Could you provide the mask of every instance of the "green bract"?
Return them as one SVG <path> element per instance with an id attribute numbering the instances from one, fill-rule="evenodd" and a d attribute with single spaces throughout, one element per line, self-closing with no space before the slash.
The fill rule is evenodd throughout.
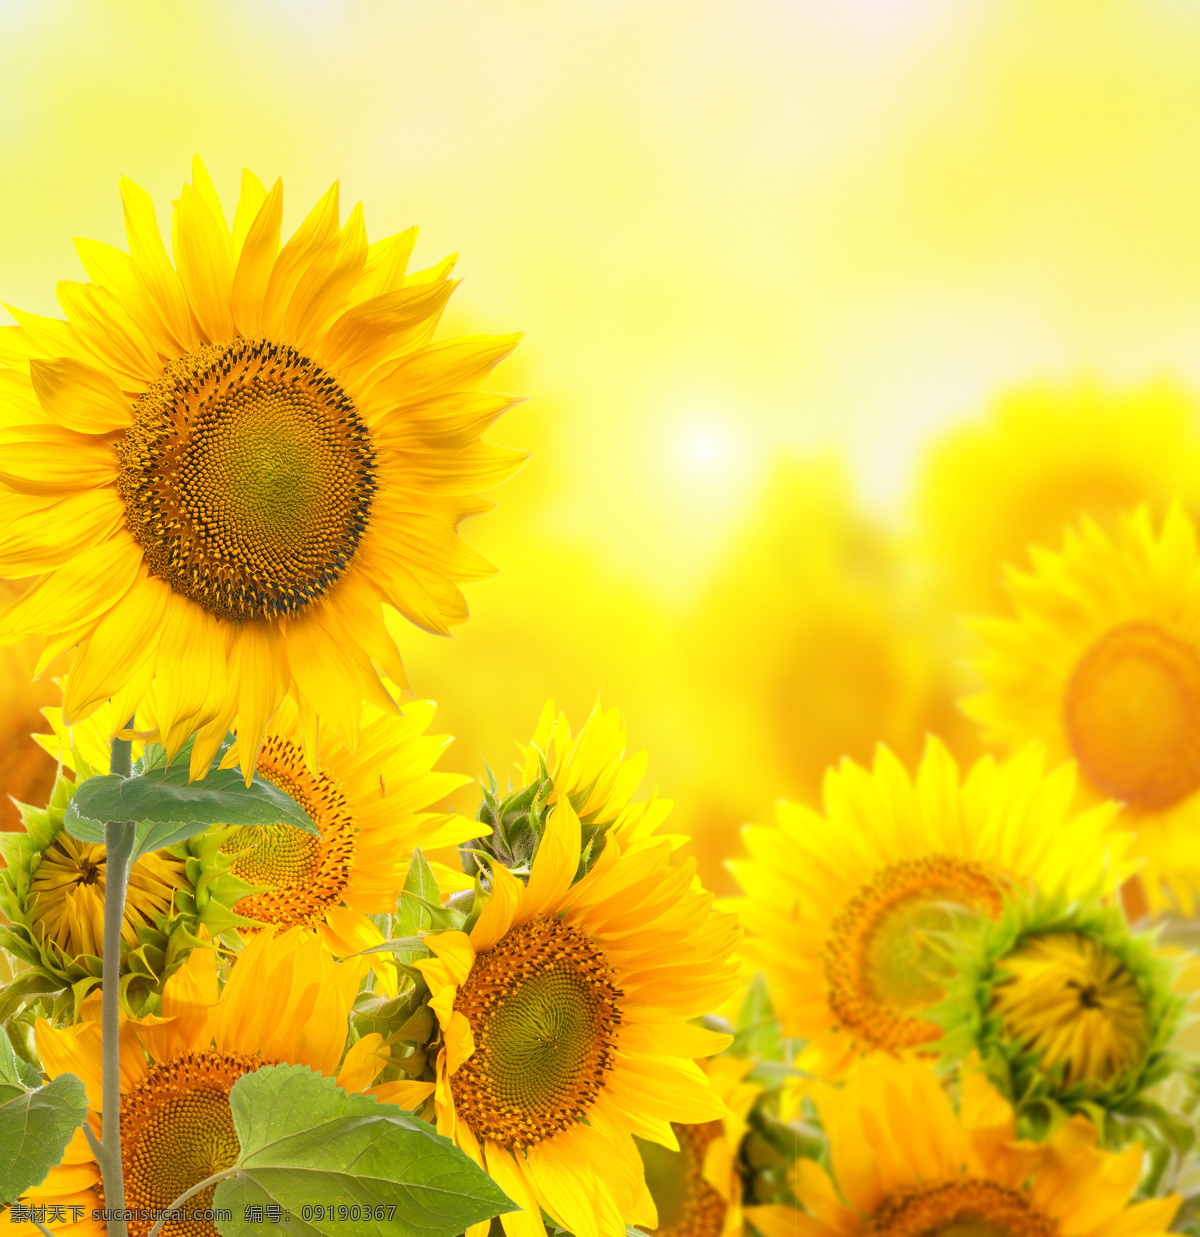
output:
<path id="1" fill-rule="evenodd" d="M 1120 909 L 1095 902 L 1075 903 L 1028 894 L 1007 903 L 998 920 L 983 919 L 947 949 L 954 973 L 946 985 L 946 998 L 926 1014 L 944 1030 L 939 1045 L 944 1058 L 957 1063 L 975 1053 L 994 1084 L 1016 1109 L 1024 1131 L 1041 1138 L 1068 1114 L 1080 1111 L 1095 1121 L 1110 1144 L 1118 1145 L 1135 1136 L 1154 1138 L 1163 1135 L 1163 1129 L 1147 1131 L 1144 1123 L 1159 1124 L 1168 1116 L 1147 1094 L 1180 1064 L 1169 1046 L 1183 1019 L 1186 1002 L 1172 990 L 1177 968 L 1169 958 L 1155 952 L 1157 933 L 1132 933 Z M 1136 1063 L 1107 1080 L 1066 1080 L 1063 1063 L 1046 1069 L 1041 1054 L 1012 1036 L 996 1008 L 996 989 L 1010 977 L 1005 962 L 1036 938 L 1068 934 L 1095 942 L 1123 968 L 1133 982 L 1144 1017 L 1143 1048 Z"/>

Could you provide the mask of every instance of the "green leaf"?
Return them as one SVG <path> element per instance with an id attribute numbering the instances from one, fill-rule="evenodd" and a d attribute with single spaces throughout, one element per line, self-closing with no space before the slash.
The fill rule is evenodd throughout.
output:
<path id="1" fill-rule="evenodd" d="M 739 1012 L 738 1027 L 733 1043 L 729 1050 L 733 1055 L 758 1058 L 769 1061 L 782 1061 L 784 1056 L 782 1039 L 765 980 L 762 974 L 757 974 L 751 984 Z"/>
<path id="2" fill-rule="evenodd" d="M 398 1108 L 359 1094 L 346 1094 L 332 1081 L 303 1066 L 267 1066 L 238 1079 L 230 1093 L 230 1104 L 241 1149 L 237 1177 L 218 1184 L 212 1206 L 232 1211 L 233 1219 L 217 1222 L 222 1237 L 263 1237 L 263 1226 L 245 1220 L 245 1207 L 276 1205 L 283 1209 L 282 1231 L 293 1235 L 343 1237 L 387 1234 L 391 1237 L 453 1237 L 469 1226 L 516 1207 L 482 1169 L 432 1127 Z M 354 1219 L 336 1212 L 339 1207 L 384 1208 L 383 1218 Z"/>
<path id="3" fill-rule="evenodd" d="M 67 833 L 82 841 L 104 844 L 104 821 L 135 821 L 136 843 L 132 859 L 186 839 L 212 825 L 254 826 L 288 824 L 319 837 L 319 831 L 307 814 L 289 795 L 256 774 L 248 788 L 240 772 L 232 769 L 211 771 L 199 782 L 187 784 L 187 763 L 178 763 L 169 768 L 153 767 L 143 775 L 126 778 L 111 774 L 88 779 L 77 788 L 63 817 Z"/>
<path id="4" fill-rule="evenodd" d="M 360 956 L 384 952 L 415 953 L 428 954 L 428 949 L 422 938 L 415 936 L 386 941 L 382 943 L 368 948 L 350 956 Z"/>
<path id="5" fill-rule="evenodd" d="M 413 853 L 402 894 L 397 903 L 394 929 L 399 936 L 416 935 L 419 930 L 430 928 L 430 914 L 423 904 L 432 904 L 440 907 L 440 892 L 434 875 L 421 849 L 416 847 Z"/>
<path id="6" fill-rule="evenodd" d="M 63 1154 L 75 1131 L 87 1116 L 88 1104 L 83 1082 L 73 1074 L 60 1075 L 44 1086 L 31 1089 L 24 1084 L 19 1061 L 6 1035 L 0 1032 L 0 1146 L 5 1150 L 0 1159 L 0 1200 L 15 1201 L 25 1190 L 42 1183 L 51 1168 L 59 1164 Z"/>

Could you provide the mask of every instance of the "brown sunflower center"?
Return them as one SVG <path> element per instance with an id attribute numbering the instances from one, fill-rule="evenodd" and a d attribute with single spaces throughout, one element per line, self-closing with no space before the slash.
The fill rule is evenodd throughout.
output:
<path id="1" fill-rule="evenodd" d="M 674 1152 L 658 1144 L 640 1139 L 636 1140 L 643 1162 L 647 1186 L 655 1203 L 658 1215 L 658 1227 L 649 1231 L 656 1237 L 722 1237 L 728 1208 L 725 1198 L 704 1178 L 705 1158 L 710 1145 L 725 1134 L 722 1123 L 715 1121 L 698 1125 L 671 1125 L 679 1141 L 679 1152 Z"/>
<path id="2" fill-rule="evenodd" d="M 1200 652 L 1151 623 L 1132 623 L 1111 630 L 1086 653 L 1073 672 L 1066 690 L 1064 721 L 1071 747 L 1089 781 L 1106 795 L 1140 808 L 1157 809 L 1175 803 L 1200 787 Z"/>
<path id="3" fill-rule="evenodd" d="M 951 972 L 944 950 L 945 937 L 961 926 L 962 916 L 983 913 L 996 917 L 1002 907 L 1002 886 L 998 878 L 976 863 L 950 856 L 936 855 L 900 862 L 884 867 L 843 909 L 832 924 L 823 954 L 830 1006 L 842 1028 L 878 1048 L 893 1049 L 919 1046 L 940 1036 L 937 1025 L 913 1014 L 939 1001 Z"/>
<path id="4" fill-rule="evenodd" d="M 1106 1083 L 1138 1064 L 1144 1055 L 1147 1035 L 1147 1009 L 1135 978 L 1120 959 L 1099 941 L 1076 932 L 1055 932 L 1029 937 L 999 963 L 1006 978 L 993 990 L 993 1010 L 999 1014 L 1006 1032 L 1021 1048 L 1038 1053 L 1042 1070 L 1061 1069 L 1065 1085 Z"/>
<path id="5" fill-rule="evenodd" d="M 58 947 L 66 957 L 102 956 L 106 858 L 105 846 L 82 842 L 61 831 L 42 854 L 31 878 L 29 908 L 34 929 L 39 938 Z M 138 944 L 137 927 L 154 927 L 157 918 L 170 912 L 175 890 L 186 884 L 183 862 L 161 851 L 140 858 L 132 869 L 127 889 L 122 936 L 132 947 Z"/>
<path id="6" fill-rule="evenodd" d="M 249 883 L 267 887 L 265 891 L 239 900 L 233 908 L 240 914 L 283 929 L 299 925 L 310 926 L 322 920 L 327 910 L 340 905 L 354 862 L 356 826 L 347 799 L 328 773 L 313 775 L 306 765 L 301 747 L 277 735 L 266 737 L 256 771 L 298 802 L 321 831 L 318 838 L 286 824 L 237 828 L 221 846 L 223 853 L 239 855 L 231 869 L 234 875 Z"/>
<path id="7" fill-rule="evenodd" d="M 492 948 L 477 957 L 453 1007 L 468 1019 L 476 1049 L 450 1079 L 455 1109 L 475 1135 L 511 1147 L 529 1146 L 577 1123 L 587 1114 L 614 1063 L 614 1031 L 620 1020 L 619 990 L 613 985 L 611 967 L 587 935 L 558 920 L 541 917 L 510 931 Z"/>
<path id="8" fill-rule="evenodd" d="M 152 1066 L 143 1080 L 121 1099 L 121 1128 L 126 1204 L 136 1215 L 139 1210 L 161 1211 L 195 1184 L 235 1163 L 240 1150 L 229 1103 L 230 1090 L 239 1077 L 270 1063 L 246 1054 L 205 1050 L 189 1053 Z M 190 1218 L 168 1220 L 162 1231 L 165 1237 L 214 1237 L 217 1231 L 213 1221 L 191 1217 L 190 1212 L 211 1208 L 215 1185 L 192 1197 L 185 1206 Z M 130 1237 L 146 1237 L 154 1223 L 152 1219 L 129 1221 Z"/>
<path id="9" fill-rule="evenodd" d="M 1035 1207 L 1025 1192 L 1007 1187 L 991 1180 L 963 1177 L 948 1182 L 899 1190 L 886 1196 L 863 1226 L 863 1237 L 1058 1237 L 1058 1223 Z"/>
<path id="10" fill-rule="evenodd" d="M 149 568 L 177 591 L 225 620 L 269 618 L 294 612 L 322 594 L 347 568 L 369 516 L 376 472 L 369 432 L 348 396 L 328 373 L 286 344 L 240 338 L 228 343 L 207 345 L 167 364 L 160 379 L 139 398 L 134 423 L 119 443 L 120 489 L 130 530 L 141 545 Z"/>

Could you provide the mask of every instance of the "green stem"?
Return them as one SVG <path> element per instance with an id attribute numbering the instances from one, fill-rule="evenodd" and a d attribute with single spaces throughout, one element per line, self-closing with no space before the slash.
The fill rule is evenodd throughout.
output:
<path id="1" fill-rule="evenodd" d="M 172 1212 L 189 1199 L 206 1188 L 238 1174 L 242 1170 L 235 1166 L 217 1172 L 193 1186 L 180 1195 L 164 1208 L 164 1212 Z M 147 1237 L 157 1237 L 163 1226 L 167 1221 L 165 1217 L 157 1221 Z"/>
<path id="2" fill-rule="evenodd" d="M 121 1095 L 120 1090 L 119 1012 L 120 1008 L 120 945 L 127 886 L 135 840 L 134 823 L 108 821 L 105 825 L 106 866 L 105 879 L 102 1003 L 102 1157 L 100 1162 L 106 1210 L 124 1211 L 125 1201 L 120 1130 Z M 131 742 L 114 738 L 111 749 L 110 772 L 127 778 L 131 771 Z M 108 1237 L 129 1237 L 126 1220 L 108 1220 Z"/>

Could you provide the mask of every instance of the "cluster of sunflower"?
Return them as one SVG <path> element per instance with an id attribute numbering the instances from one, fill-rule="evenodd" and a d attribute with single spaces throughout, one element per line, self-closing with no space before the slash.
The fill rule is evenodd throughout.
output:
<path id="1" fill-rule="evenodd" d="M 492 570 L 456 536 L 460 519 L 488 508 L 474 493 L 509 476 L 525 457 L 479 438 L 513 399 L 478 389 L 515 337 L 433 340 L 452 263 L 409 273 L 412 231 L 368 245 L 359 209 L 341 224 L 335 187 L 282 244 L 282 195 L 247 173 L 231 225 L 200 162 L 174 207 L 171 262 L 147 194 L 122 182 L 129 250 L 81 242 L 90 283 L 58 285 L 66 321 L 21 313 L 0 335 L 0 572 L 33 580 L 0 615 L 0 641 L 44 638 L 37 671 L 55 675 L 62 697 L 45 709 L 55 780 L 44 801 L 20 805 L 20 827 L 3 835 L 0 881 L 0 1127 L 14 1163 L 0 1167 L 1 1230 L 185 1235 L 243 1230 L 255 1221 L 296 1229 L 485 1234 L 498 1213 L 507 1233 L 619 1234 L 658 1223 L 637 1140 L 679 1147 L 676 1129 L 729 1119 L 729 1109 L 699 1062 L 724 1050 L 731 1037 L 695 1022 L 733 995 L 739 930 L 676 853 L 682 838 L 658 833 L 669 804 L 634 798 L 645 761 L 626 760 L 619 717 L 598 711 L 576 737 L 549 705 L 509 787 L 491 781 L 475 821 L 443 806 L 467 778 L 434 768 L 449 739 L 428 734 L 435 705 L 407 701 L 394 617 L 443 634 L 467 616 L 458 585 Z M 291 1208 L 223 1215 L 235 1180 L 242 1199 L 292 1200 Z"/>
<path id="2" fill-rule="evenodd" d="M 512 399 L 478 389 L 515 337 L 433 340 L 452 264 L 409 273 L 412 231 L 368 245 L 358 209 L 342 224 L 333 190 L 283 244 L 281 192 L 247 174 L 231 225 L 200 163 L 175 204 L 170 260 L 147 194 L 122 184 L 129 251 L 81 241 L 89 283 L 59 285 L 65 321 L 21 313 L 0 335 L 0 574 L 33 580 L 0 615 L 0 641 L 43 640 L 38 666 L 62 691 L 45 705 L 50 786 L 0 839 L 0 1132 L 14 1140 L 13 1168 L 0 1161 L 0 1231 L 249 1234 L 261 1223 L 296 1232 L 622 1237 L 631 1229 L 670 1237 L 1132 1237 L 1200 1230 L 1200 1066 L 1186 1054 L 1194 967 L 1187 927 L 1200 886 L 1200 544 L 1185 502 L 1083 522 L 1008 575 L 1009 613 L 976 622 L 978 689 L 965 705 L 991 755 L 930 738 L 919 755 L 880 748 L 870 768 L 845 759 L 825 773 L 820 804 L 783 803 L 776 823 L 744 829 L 745 857 L 730 864 L 745 896 L 715 905 L 657 795 L 638 798 L 646 757 L 628 755 L 620 714 L 597 708 L 578 731 L 549 703 L 504 784 L 489 774 L 474 820 L 444 806 L 468 778 L 435 768 L 449 740 L 429 733 L 435 705 L 406 701 L 396 616 L 441 634 L 467 617 L 458 585 L 490 573 L 455 530 L 525 458 L 480 439 Z M 98 802 L 145 805 L 129 823 L 88 816 Z"/>

